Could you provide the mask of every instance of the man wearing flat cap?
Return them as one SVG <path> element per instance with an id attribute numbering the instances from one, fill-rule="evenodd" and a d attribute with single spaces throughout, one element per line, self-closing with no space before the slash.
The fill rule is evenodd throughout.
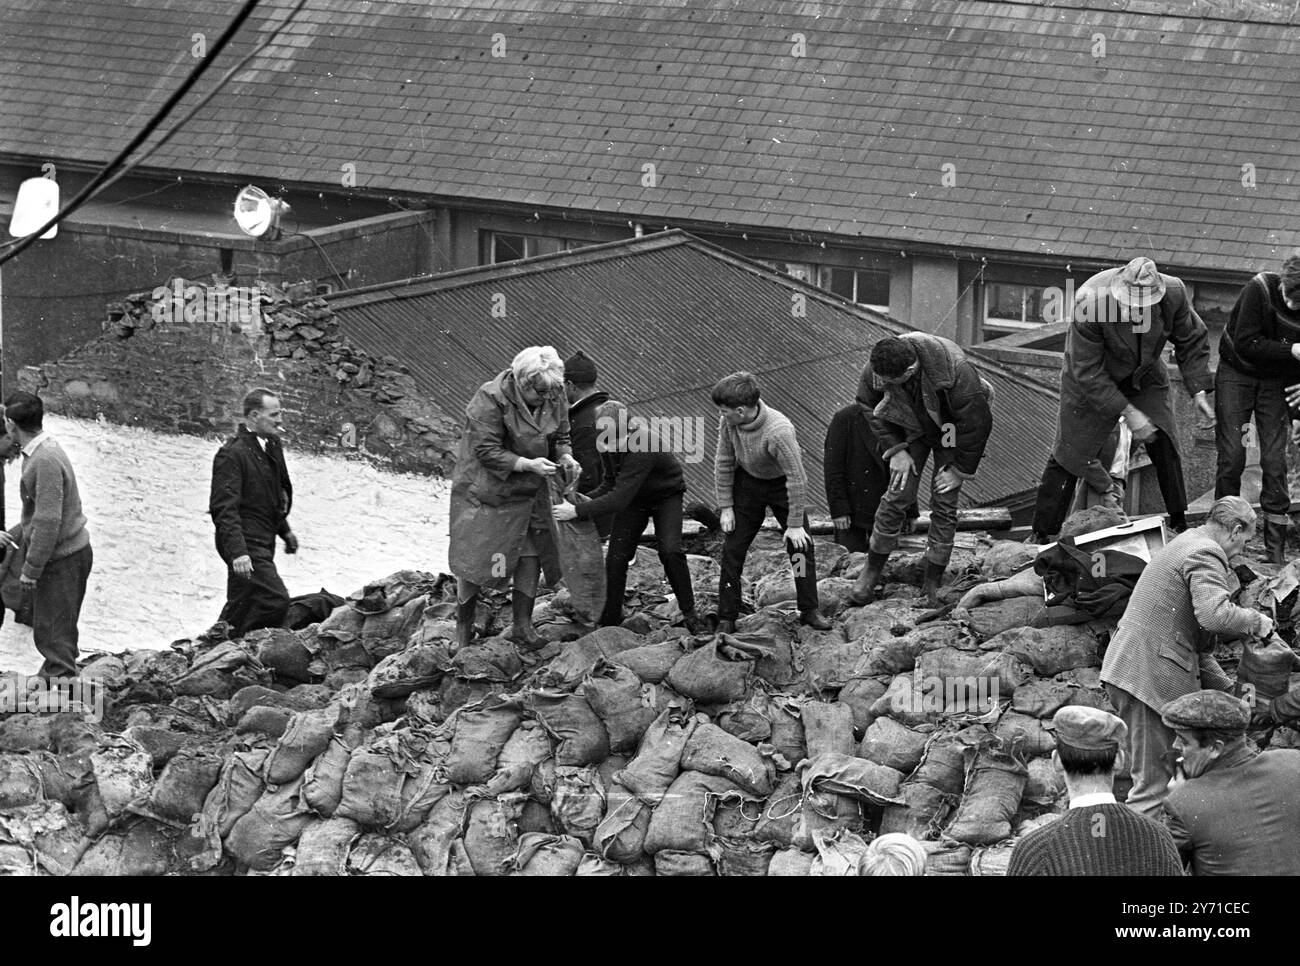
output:
<path id="1" fill-rule="evenodd" d="M 1173 838 L 1162 825 L 1117 803 L 1113 794 L 1113 776 L 1123 765 L 1127 728 L 1116 715 L 1090 707 L 1072 705 L 1060 709 L 1053 718 L 1057 746 L 1052 757 L 1054 765 L 1063 770 L 1070 804 L 1068 812 L 1057 821 L 1026 836 L 1014 846 L 1008 876 L 1067 875 L 1128 876 L 1182 876 L 1182 867 Z"/>
<path id="2" fill-rule="evenodd" d="M 587 495 L 599 488 L 603 480 L 603 466 L 597 446 L 596 410 L 609 399 L 609 394 L 596 388 L 598 374 L 596 364 L 580 350 L 564 361 L 564 386 L 569 405 L 570 439 L 574 458 L 578 461 L 582 469 L 577 488 L 578 494 Z M 594 519 L 602 539 L 608 538 L 614 515 L 606 514 Z"/>
<path id="3" fill-rule="evenodd" d="M 1128 425 L 1134 441 L 1146 444 L 1173 530 L 1184 530 L 1187 501 L 1176 437 L 1170 382 L 1163 355 L 1167 343 L 1173 343 L 1184 386 L 1206 418 L 1213 418 L 1214 410 L 1206 395 L 1214 386 L 1209 371 L 1210 349 L 1206 326 L 1193 309 L 1181 279 L 1159 273 L 1150 258 L 1135 258 L 1123 267 L 1107 270 L 1090 277 L 1077 292 L 1064 354 L 1057 439 L 1039 486 L 1031 540 L 1044 544 L 1057 532 L 1068 513 L 1079 477 L 1098 495 L 1109 495 L 1116 485 L 1101 458 L 1120 418 Z"/>
<path id="4" fill-rule="evenodd" d="M 1202 690 L 1180 697 L 1162 707 L 1163 723 L 1177 735 L 1173 745 L 1185 774 L 1174 779 L 1164 803 L 1166 823 L 1182 855 L 1190 861 L 1194 876 L 1263 875 L 1300 876 L 1300 751 L 1286 748 L 1260 752 L 1246 736 L 1251 711 L 1244 701 L 1216 690 Z"/>
<path id="5" fill-rule="evenodd" d="M 1217 638 L 1268 637 L 1273 631 L 1273 621 L 1261 611 L 1237 606 L 1229 599 L 1240 585 L 1228 561 L 1242 552 L 1255 531 L 1256 513 L 1240 496 L 1225 496 L 1214 503 L 1205 524 L 1181 534 L 1156 553 L 1140 575 L 1104 657 L 1100 676 L 1111 702 L 1129 729 L 1128 753 L 1133 783 L 1127 806 L 1155 818 L 1173 772 L 1164 757 L 1175 736 L 1161 721 L 1159 709 L 1180 696 L 1209 687 L 1230 691 L 1233 685 L 1211 654 Z"/>

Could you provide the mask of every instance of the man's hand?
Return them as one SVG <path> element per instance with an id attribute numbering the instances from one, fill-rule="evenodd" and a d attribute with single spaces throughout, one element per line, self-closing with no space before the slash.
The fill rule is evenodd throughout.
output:
<path id="1" fill-rule="evenodd" d="M 562 469 L 566 481 L 571 484 L 577 481 L 580 477 L 582 473 L 582 466 L 571 454 L 567 454 L 560 459 L 558 464 Z"/>
<path id="2" fill-rule="evenodd" d="M 1196 393 L 1193 397 L 1193 401 L 1202 414 L 1209 420 L 1214 420 L 1215 414 L 1213 404 L 1209 402 L 1206 391 L 1203 390 Z"/>
<path id="3" fill-rule="evenodd" d="M 552 511 L 556 520 L 562 522 L 571 521 L 576 519 L 576 507 L 566 501 L 553 506 Z"/>
<path id="4" fill-rule="evenodd" d="M 727 507 L 721 510 L 719 515 L 720 519 L 720 526 L 723 533 L 732 533 L 735 529 L 735 517 L 734 508 Z"/>
<path id="5" fill-rule="evenodd" d="M 901 490 L 906 486 L 909 476 L 916 471 L 914 462 L 909 452 L 905 448 L 893 455 L 889 460 L 890 476 L 890 490 Z"/>
<path id="6" fill-rule="evenodd" d="M 285 546 L 285 550 L 287 554 L 296 554 L 299 549 L 299 541 L 294 533 L 291 531 L 284 535 L 283 539 Z"/>
<path id="7" fill-rule="evenodd" d="M 551 477 L 557 472 L 558 468 L 557 464 L 546 458 L 539 457 L 531 459 L 523 459 L 520 467 L 520 471 L 533 473 L 545 477 Z"/>
<path id="8" fill-rule="evenodd" d="M 936 472 L 933 480 L 935 491 L 939 493 L 947 493 L 951 491 L 959 489 L 962 483 L 962 479 L 954 472 L 951 466 L 942 469 Z"/>
<path id="9" fill-rule="evenodd" d="M 834 529 L 839 530 L 848 530 L 852 525 L 852 520 L 850 516 L 837 516 L 839 517 L 834 517 L 832 521 Z"/>
<path id="10" fill-rule="evenodd" d="M 787 541 L 796 549 L 802 549 L 812 544 L 811 537 L 805 529 L 801 526 L 790 527 L 785 531 L 784 538 Z"/>
<path id="11" fill-rule="evenodd" d="M 246 554 L 236 558 L 232 563 L 232 569 L 237 576 L 242 579 L 250 579 L 253 573 L 253 565 L 250 556 Z"/>
<path id="12" fill-rule="evenodd" d="M 1155 438 L 1157 427 L 1139 410 L 1134 409 L 1124 417 L 1136 441 L 1145 443 Z"/>
<path id="13" fill-rule="evenodd" d="M 37 585 L 37 580 L 24 575 L 20 577 L 20 586 L 23 593 L 26 594 L 35 592 Z"/>

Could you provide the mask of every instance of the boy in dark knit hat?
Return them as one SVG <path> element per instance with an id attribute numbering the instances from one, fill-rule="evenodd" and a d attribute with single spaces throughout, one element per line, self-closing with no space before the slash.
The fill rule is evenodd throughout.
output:
<path id="1" fill-rule="evenodd" d="M 713 388 L 711 397 L 720 411 L 718 444 L 715 462 L 715 485 L 725 539 L 721 565 L 718 613 L 720 632 L 733 633 L 739 612 L 741 592 L 740 580 L 749 546 L 760 529 L 769 507 L 783 530 L 786 547 L 791 559 L 802 624 L 824 631 L 833 626 L 819 613 L 814 546 L 808 530 L 805 509 L 806 476 L 794 427 L 787 417 L 761 402 L 758 380 L 752 373 L 741 371 L 722 378 Z"/>
<path id="2" fill-rule="evenodd" d="M 1064 773 L 1070 804 L 1067 814 L 1052 824 L 1028 834 L 1015 845 L 1008 870 L 1008 876 L 1094 876 L 1182 876 L 1182 868 L 1173 837 L 1162 825 L 1117 803 L 1112 791 L 1115 772 L 1122 767 L 1128 728 L 1119 717 L 1095 708 L 1073 705 L 1060 709 L 1053 718 L 1057 745 L 1051 759 Z"/>

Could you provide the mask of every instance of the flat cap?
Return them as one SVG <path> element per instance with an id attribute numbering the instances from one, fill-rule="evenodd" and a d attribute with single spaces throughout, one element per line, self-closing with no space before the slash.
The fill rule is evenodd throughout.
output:
<path id="1" fill-rule="evenodd" d="M 1208 689 L 1193 692 L 1166 703 L 1161 710 L 1162 721 L 1168 727 L 1174 729 L 1206 729 L 1244 733 L 1250 721 L 1251 713 L 1248 705 L 1240 699 L 1221 691 Z"/>
<path id="2" fill-rule="evenodd" d="M 1113 714 L 1091 707 L 1074 705 L 1061 708 L 1054 716 L 1053 724 L 1058 742 L 1066 744 L 1075 749 L 1085 751 L 1108 751 L 1127 746 L 1128 730 L 1123 720 Z"/>

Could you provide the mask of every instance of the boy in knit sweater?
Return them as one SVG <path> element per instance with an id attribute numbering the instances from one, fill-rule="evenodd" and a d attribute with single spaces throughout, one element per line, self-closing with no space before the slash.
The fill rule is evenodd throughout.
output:
<path id="1" fill-rule="evenodd" d="M 1073 704 L 1059 710 L 1053 719 L 1057 743 L 1052 762 L 1063 770 L 1070 804 L 1068 812 L 1061 819 L 1024 837 L 1014 846 L 1008 876 L 1182 876 L 1182 865 L 1173 837 L 1164 826 L 1116 802 L 1112 789 L 1115 771 L 1124 764 L 1122 750 L 1127 744 L 1127 727 L 1119 717 L 1097 709 Z"/>
<path id="2" fill-rule="evenodd" d="M 739 612 L 741 593 L 740 581 L 748 549 L 761 527 L 769 507 L 784 532 L 786 547 L 791 559 L 802 624 L 824 631 L 833 626 L 819 613 L 814 546 L 806 527 L 805 498 L 806 477 L 794 427 L 784 415 L 761 402 L 759 383 L 752 373 L 741 371 L 725 377 L 712 388 L 712 401 L 720 409 L 719 436 L 715 462 L 715 486 L 725 538 L 721 566 L 718 612 L 720 632 L 733 633 Z"/>
<path id="3" fill-rule="evenodd" d="M 20 487 L 22 509 L 21 522 L 7 533 L 0 533 L 0 544 L 10 553 L 17 547 L 25 555 L 20 579 L 25 608 L 30 601 L 35 646 L 45 660 L 37 675 L 43 679 L 75 677 L 78 652 L 78 620 L 93 559 L 75 475 L 66 454 L 56 441 L 43 432 L 43 404 L 39 397 L 27 392 L 15 392 L 5 400 L 6 429 L 21 447 L 23 466 Z"/>

